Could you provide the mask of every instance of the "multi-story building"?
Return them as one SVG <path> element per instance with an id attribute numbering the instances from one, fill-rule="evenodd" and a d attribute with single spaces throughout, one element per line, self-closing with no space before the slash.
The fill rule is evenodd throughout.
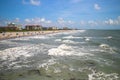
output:
<path id="1" fill-rule="evenodd" d="M 25 28 L 27 30 L 42 30 L 42 26 L 40 25 L 26 25 Z"/>

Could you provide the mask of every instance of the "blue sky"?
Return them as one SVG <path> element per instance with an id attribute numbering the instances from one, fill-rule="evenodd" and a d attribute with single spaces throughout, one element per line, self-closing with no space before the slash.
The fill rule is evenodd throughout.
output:
<path id="1" fill-rule="evenodd" d="M 15 23 L 24 25 L 29 24 L 40 24 L 44 26 L 54 26 L 63 27 L 67 26 L 71 28 L 88 29 L 120 29 L 120 0 L 0 0 L 0 25 L 4 25 L 9 22 L 15 22 Z"/>

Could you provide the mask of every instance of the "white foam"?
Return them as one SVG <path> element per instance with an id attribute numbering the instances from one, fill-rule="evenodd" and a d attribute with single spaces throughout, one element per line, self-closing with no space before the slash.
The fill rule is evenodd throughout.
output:
<path id="1" fill-rule="evenodd" d="M 57 56 L 72 56 L 73 55 L 78 56 L 89 55 L 87 54 L 91 55 L 89 53 L 85 53 L 80 51 L 79 49 L 77 50 L 75 49 L 71 46 L 65 45 L 67 44 L 63 44 L 57 47 L 58 48 L 53 48 L 49 50 L 48 51 L 48 55 Z"/>
<path id="2" fill-rule="evenodd" d="M 54 40 L 57 42 L 70 43 L 74 44 L 81 43 L 86 43 L 84 42 L 76 42 L 72 40 L 67 39 L 65 40 L 59 39 Z"/>
<path id="3" fill-rule="evenodd" d="M 88 75 L 89 80 L 117 80 L 119 78 L 117 73 L 113 73 L 107 74 L 103 72 L 97 72 L 93 70 L 92 69 L 92 73 Z"/>
<path id="4" fill-rule="evenodd" d="M 45 68 L 45 70 L 48 70 L 49 66 L 53 65 L 57 63 L 55 60 L 56 59 L 49 59 L 48 61 L 43 63 L 44 64 L 39 64 L 38 69 L 41 68 Z"/>
<path id="5" fill-rule="evenodd" d="M 86 38 L 85 41 L 90 41 L 90 39 L 88 38 Z"/>
<path id="6" fill-rule="evenodd" d="M 45 36 L 39 35 L 35 36 L 28 37 L 31 39 L 46 39 L 50 37 L 43 35 Z"/>
<path id="7" fill-rule="evenodd" d="M 34 46 L 35 47 L 31 46 L 21 46 L 23 47 L 18 47 L 6 49 L 2 51 L 0 51 L 0 59 L 5 60 L 11 60 L 12 61 L 17 59 L 15 58 L 21 57 L 21 56 L 25 58 L 33 56 L 33 53 L 30 53 L 29 50 L 32 49 L 30 50 L 38 48 Z"/>
<path id="8" fill-rule="evenodd" d="M 71 36 L 67 36 L 62 38 L 69 39 L 73 39 L 82 38 L 84 37 L 79 37 Z"/>
<path id="9" fill-rule="evenodd" d="M 72 36 L 67 36 L 62 38 L 69 38 L 67 39 L 71 38 L 75 38 Z"/>
<path id="10" fill-rule="evenodd" d="M 30 39 L 27 37 L 19 37 L 21 38 L 9 39 L 12 40 L 21 40 L 28 41 Z"/>
<path id="11" fill-rule="evenodd" d="M 86 41 L 90 41 L 92 37 L 84 37 L 82 38 Z"/>
<path id="12" fill-rule="evenodd" d="M 82 32 L 80 33 L 86 32 L 86 30 L 78 30 L 78 32 Z"/>
<path id="13" fill-rule="evenodd" d="M 101 44 L 100 47 L 106 49 L 110 48 L 111 47 L 107 44 Z"/>
<path id="14" fill-rule="evenodd" d="M 71 52 L 70 52 L 72 48 L 69 46 L 65 46 L 67 45 L 63 44 L 61 45 L 57 48 L 53 48 L 48 51 L 49 52 L 48 55 L 60 56 L 71 55 L 73 53 Z"/>
<path id="15" fill-rule="evenodd" d="M 112 39 L 112 36 L 109 36 L 106 38 L 111 39 Z"/>
<path id="16" fill-rule="evenodd" d="M 66 43 L 74 43 L 72 44 L 76 43 L 78 43 L 71 40 L 64 40 L 61 42 Z"/>
<path id="17" fill-rule="evenodd" d="M 61 39 L 57 39 L 54 41 L 58 42 L 63 41 Z"/>
<path id="18" fill-rule="evenodd" d="M 72 47 L 70 46 L 65 45 L 67 44 L 63 44 L 59 46 L 58 49 L 68 50 L 72 50 Z"/>

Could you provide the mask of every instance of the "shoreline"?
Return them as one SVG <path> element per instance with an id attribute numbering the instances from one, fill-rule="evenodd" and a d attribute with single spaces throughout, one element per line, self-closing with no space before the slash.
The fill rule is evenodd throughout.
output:
<path id="1" fill-rule="evenodd" d="M 9 39 L 21 37 L 34 36 L 39 35 L 43 35 L 57 33 L 66 32 L 73 31 L 71 30 L 57 30 L 53 31 L 34 31 L 20 32 L 10 32 L 0 33 L 0 40 L 4 40 Z"/>

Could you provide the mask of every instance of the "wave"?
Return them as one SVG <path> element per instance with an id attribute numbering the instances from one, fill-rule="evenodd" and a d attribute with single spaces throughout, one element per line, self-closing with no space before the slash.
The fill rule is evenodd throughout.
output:
<path id="1" fill-rule="evenodd" d="M 90 41 L 90 38 L 85 38 L 85 41 Z"/>
<path id="2" fill-rule="evenodd" d="M 117 48 L 109 46 L 108 44 L 102 44 L 98 46 L 103 50 L 99 50 L 102 52 L 107 52 L 111 54 L 115 53 L 119 50 Z"/>
<path id="3" fill-rule="evenodd" d="M 82 32 L 80 33 L 86 32 L 86 30 L 78 30 L 78 32 Z"/>
<path id="4" fill-rule="evenodd" d="M 53 48 L 48 50 L 48 55 L 55 56 L 73 56 L 71 55 L 78 56 L 82 56 L 87 55 L 91 55 L 93 54 L 81 52 L 77 47 L 77 51 L 75 48 L 74 50 L 74 47 L 66 45 L 67 44 L 63 44 L 57 47 L 58 48 Z"/>
<path id="5" fill-rule="evenodd" d="M 49 52 L 48 55 L 52 55 L 56 56 L 60 55 L 58 56 L 71 55 L 72 55 L 71 49 L 73 48 L 64 44 L 63 44 L 61 45 L 57 48 L 53 48 L 47 51 Z"/>
<path id="6" fill-rule="evenodd" d="M 58 42 L 62 41 L 62 39 L 57 39 L 54 41 Z"/>
<path id="7" fill-rule="evenodd" d="M 57 39 L 54 41 L 59 42 L 68 43 L 75 44 L 80 42 L 76 42 L 72 40 L 67 40 Z"/>
<path id="8" fill-rule="evenodd" d="M 109 39 L 110 39 L 114 38 L 111 36 L 106 37 Z"/>
<path id="9" fill-rule="evenodd" d="M 62 38 L 69 39 L 76 39 L 79 38 L 77 39 L 82 38 L 84 37 L 79 37 L 71 36 L 67 36 Z"/>
<path id="10" fill-rule="evenodd" d="M 74 41 L 70 40 L 64 40 L 61 42 L 66 43 L 76 43 Z"/>
<path id="11" fill-rule="evenodd" d="M 30 39 L 27 37 L 22 37 L 18 38 L 10 39 L 11 40 L 21 40 L 28 41 Z"/>
<path id="12" fill-rule="evenodd" d="M 2 51 L 0 51 L 0 59 L 5 60 L 9 60 L 7 59 L 12 60 L 16 60 L 16 58 L 21 57 L 19 56 L 30 57 L 32 55 L 30 54 L 29 53 L 28 49 L 29 47 L 24 46 L 22 47 L 18 47 L 6 49 Z"/>
<path id="13" fill-rule="evenodd" d="M 111 47 L 107 44 L 101 44 L 100 47 L 104 49 L 109 49 Z"/>
<path id="14" fill-rule="evenodd" d="M 46 39 L 50 37 L 43 35 L 45 36 L 39 35 L 41 36 L 38 35 L 36 36 L 32 36 L 28 38 L 31 39 Z"/>

